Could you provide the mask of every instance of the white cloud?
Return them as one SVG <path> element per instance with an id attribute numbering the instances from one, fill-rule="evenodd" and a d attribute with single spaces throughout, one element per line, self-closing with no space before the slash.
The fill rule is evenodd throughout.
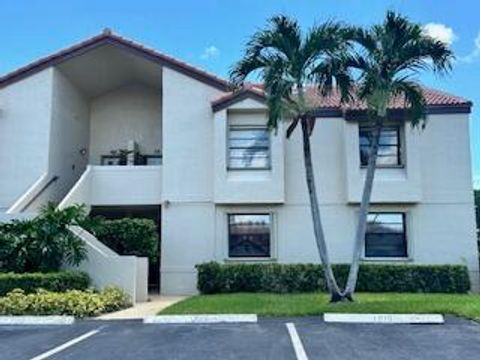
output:
<path id="1" fill-rule="evenodd" d="M 452 28 L 440 23 L 427 23 L 423 28 L 425 33 L 429 36 L 442 42 L 450 46 L 457 38 Z"/>
<path id="2" fill-rule="evenodd" d="M 458 57 L 458 60 L 465 62 L 470 63 L 480 58 L 480 31 L 474 41 L 474 47 L 472 51 L 468 54 L 467 55 L 462 57 Z"/>
<path id="3" fill-rule="evenodd" d="M 474 176 L 473 183 L 474 190 L 475 189 L 479 189 L 480 191 L 480 175 L 478 176 Z"/>
<path id="4" fill-rule="evenodd" d="M 207 60 L 213 58 L 218 57 L 220 53 L 220 51 L 216 46 L 212 45 L 207 47 L 206 47 L 200 57 L 202 59 Z"/>

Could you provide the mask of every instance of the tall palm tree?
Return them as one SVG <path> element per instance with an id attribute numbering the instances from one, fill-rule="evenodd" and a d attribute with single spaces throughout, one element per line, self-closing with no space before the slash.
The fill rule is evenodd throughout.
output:
<path id="1" fill-rule="evenodd" d="M 327 95 L 334 83 L 339 89 L 344 100 L 348 99 L 351 78 L 342 66 L 348 45 L 344 39 L 345 29 L 341 24 L 330 22 L 311 28 L 305 35 L 301 30 L 298 22 L 285 16 L 275 16 L 269 20 L 266 28 L 256 32 L 247 43 L 243 58 L 235 64 L 230 73 L 230 78 L 235 85 L 242 86 L 248 76 L 254 73 L 263 81 L 268 111 L 268 127 L 277 130 L 281 120 L 290 121 L 287 131 L 287 139 L 299 125 L 302 132 L 304 161 L 311 212 L 316 243 L 324 270 L 326 282 L 332 301 L 339 301 L 342 297 L 331 266 L 321 220 L 311 156 L 310 140 L 315 124 L 314 108 L 308 104 L 305 94 L 306 87 L 316 86 L 320 94 Z"/>
<path id="2" fill-rule="evenodd" d="M 388 11 L 384 22 L 367 29 L 352 29 L 351 35 L 353 41 L 359 45 L 359 52 L 351 57 L 348 65 L 356 68 L 359 72 L 357 99 L 366 103 L 368 110 L 370 124 L 373 128 L 368 158 L 368 163 L 355 237 L 353 258 L 344 294 L 345 297 L 351 300 L 357 283 L 360 258 L 364 245 L 368 213 L 372 190 L 375 171 L 381 131 L 389 115 L 388 107 L 390 102 L 395 99 L 403 99 L 406 107 L 405 114 L 405 119 L 409 121 L 412 127 L 425 127 L 426 113 L 426 102 L 420 85 L 415 78 L 421 71 L 430 69 L 439 74 L 450 72 L 454 57 L 452 52 L 446 44 L 425 34 L 421 26 L 398 14 Z"/>

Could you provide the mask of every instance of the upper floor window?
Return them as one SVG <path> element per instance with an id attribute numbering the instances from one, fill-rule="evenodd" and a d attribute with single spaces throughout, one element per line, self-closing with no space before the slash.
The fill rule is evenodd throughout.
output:
<path id="1" fill-rule="evenodd" d="M 378 154 L 376 162 L 378 167 L 393 167 L 402 165 L 401 144 L 400 127 L 386 127 L 381 130 L 379 141 Z M 360 127 L 359 132 L 360 158 L 361 166 L 368 166 L 369 150 L 371 145 L 373 133 L 373 128 L 369 127 Z"/>
<path id="2" fill-rule="evenodd" d="M 271 214 L 228 214 L 228 256 L 231 258 L 267 258 L 271 256 Z"/>
<path id="3" fill-rule="evenodd" d="M 231 125 L 229 128 L 228 139 L 228 169 L 266 169 L 270 168 L 270 135 L 267 127 L 259 126 L 258 127 L 252 126 Z"/>
<path id="4" fill-rule="evenodd" d="M 407 243 L 405 221 L 405 213 L 369 213 L 367 220 L 367 229 L 365 237 L 365 257 L 370 258 L 403 258 L 407 257 Z"/>

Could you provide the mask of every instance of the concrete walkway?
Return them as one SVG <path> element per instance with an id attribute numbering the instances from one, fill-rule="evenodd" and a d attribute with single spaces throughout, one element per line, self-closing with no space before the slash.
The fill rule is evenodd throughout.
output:
<path id="1" fill-rule="evenodd" d="M 105 320 L 126 319 L 139 319 L 157 314 L 160 311 L 171 305 L 176 303 L 188 297 L 186 296 L 173 296 L 153 295 L 149 295 L 149 302 L 138 303 L 131 307 L 120 311 L 102 315 L 96 318 L 99 319 Z"/>

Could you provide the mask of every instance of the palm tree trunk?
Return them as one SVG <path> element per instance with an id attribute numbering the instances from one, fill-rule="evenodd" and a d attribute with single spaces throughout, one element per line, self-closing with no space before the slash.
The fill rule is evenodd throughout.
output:
<path id="1" fill-rule="evenodd" d="M 378 117 L 373 132 L 372 142 L 368 159 L 368 163 L 358 220 L 355 237 L 354 247 L 352 260 L 346 286 L 343 295 L 346 298 L 353 301 L 353 294 L 355 290 L 357 282 L 361 255 L 364 247 L 367 222 L 369 208 L 373 186 L 374 177 L 378 152 L 380 135 L 383 122 L 383 118 Z"/>
<path id="2" fill-rule="evenodd" d="M 338 286 L 330 263 L 325 238 L 321 221 L 314 176 L 314 172 L 312 162 L 310 144 L 310 133 L 306 119 L 302 119 L 301 122 L 303 142 L 303 149 L 306 174 L 306 179 L 310 203 L 311 213 L 313 223 L 315 240 L 320 257 L 323 266 L 325 279 L 328 290 L 331 296 L 331 302 L 336 302 L 343 299 L 342 295 Z"/>

